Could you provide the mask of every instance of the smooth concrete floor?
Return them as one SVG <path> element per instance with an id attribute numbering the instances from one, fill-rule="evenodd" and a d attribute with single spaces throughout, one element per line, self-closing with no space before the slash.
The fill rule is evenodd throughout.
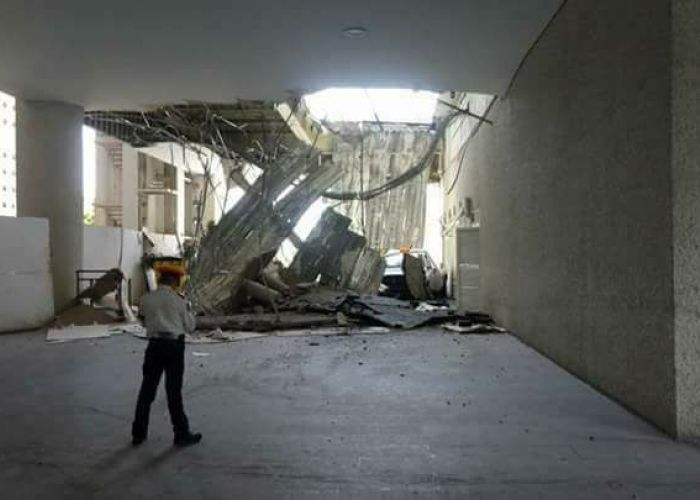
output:
<path id="1" fill-rule="evenodd" d="M 346 337 L 269 338 L 211 346 L 188 346 L 185 396 L 193 428 L 205 434 L 199 446 L 181 450 L 173 448 L 162 387 L 155 404 L 149 441 L 137 450 L 129 447 L 129 427 L 139 381 L 144 341 L 127 336 L 65 344 L 47 344 L 41 332 L 0 335 L 0 499 L 68 498 L 242 498 L 452 498 L 661 499 L 700 498 L 700 449 L 688 444 L 674 442 L 508 335 L 460 337 L 433 330 Z M 194 356 L 194 352 L 211 353 L 208 357 Z"/>

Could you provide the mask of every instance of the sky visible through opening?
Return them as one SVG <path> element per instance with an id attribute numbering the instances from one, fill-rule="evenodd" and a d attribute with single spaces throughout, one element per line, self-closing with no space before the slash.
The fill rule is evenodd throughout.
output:
<path id="1" fill-rule="evenodd" d="M 409 89 L 373 89 L 351 88 L 331 88 L 307 95 L 304 98 L 307 106 L 312 115 L 319 120 L 358 122 L 372 122 L 376 121 L 427 124 L 432 124 L 438 98 L 438 94 L 426 91 L 416 91 Z"/>
<path id="2" fill-rule="evenodd" d="M 309 111 L 317 120 L 335 122 L 390 122 L 420 124 L 433 124 L 439 94 L 427 91 L 416 91 L 409 89 L 373 89 L 351 88 L 331 88 L 304 96 Z M 440 221 L 443 208 L 442 190 L 440 184 L 429 184 L 427 194 L 426 222 L 424 246 L 438 265 L 442 264 L 442 238 Z M 311 210 L 305 215 L 296 229 L 297 234 L 304 239 L 319 220 L 326 206 L 322 199 L 315 203 Z M 294 254 L 293 246 L 288 241 L 281 251 L 287 259 Z"/>

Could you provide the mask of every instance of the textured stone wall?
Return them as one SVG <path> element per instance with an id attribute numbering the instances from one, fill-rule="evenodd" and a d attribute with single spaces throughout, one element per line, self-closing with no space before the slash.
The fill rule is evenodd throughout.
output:
<path id="1" fill-rule="evenodd" d="M 700 4 L 695 0 L 674 0 L 673 5 L 673 133 L 673 147 L 674 241 L 676 358 L 678 431 L 681 436 L 700 437 L 700 128 L 698 124 L 700 116 Z"/>
<path id="2" fill-rule="evenodd" d="M 498 100 L 490 116 L 496 125 L 482 128 L 468 148 L 456 198 L 472 197 L 480 216 L 482 249 L 482 281 L 486 310 L 513 332 L 567 369 L 667 431 L 676 432 L 676 390 L 674 344 L 674 292 L 673 207 L 671 177 L 671 12 L 668 0 L 613 0 L 606 2 L 569 0 L 522 66 L 508 94 Z"/>

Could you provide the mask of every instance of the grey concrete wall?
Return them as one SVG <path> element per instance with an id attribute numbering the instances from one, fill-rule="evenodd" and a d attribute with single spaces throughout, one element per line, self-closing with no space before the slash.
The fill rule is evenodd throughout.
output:
<path id="1" fill-rule="evenodd" d="M 570 0 L 524 63 L 508 95 L 499 100 L 492 114 L 494 127 L 483 127 L 470 146 L 456 199 L 471 196 L 478 205 L 481 221 L 483 290 L 486 309 L 516 334 L 572 372 L 671 433 L 676 431 L 674 336 L 673 230 L 670 163 L 671 29 L 669 1 L 652 0 L 612 0 L 605 2 Z"/>
<path id="2" fill-rule="evenodd" d="M 49 235 L 49 223 L 47 219 L 0 217 L 0 276 L 2 285 L 0 289 L 0 332 L 25 330 L 40 327 L 53 318 L 54 308 L 50 262 Z"/>
<path id="3" fill-rule="evenodd" d="M 700 3 L 695 0 L 673 0 L 673 99 L 672 103 L 673 119 L 673 140 L 674 246 L 675 280 L 675 309 L 678 431 L 681 436 L 700 436 L 700 174 L 700 23 Z"/>

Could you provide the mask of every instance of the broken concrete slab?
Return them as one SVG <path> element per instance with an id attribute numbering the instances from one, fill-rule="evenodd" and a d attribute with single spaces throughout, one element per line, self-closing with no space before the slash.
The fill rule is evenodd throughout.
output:
<path id="1" fill-rule="evenodd" d="M 320 275 L 321 284 L 327 286 L 339 286 L 343 280 L 339 259 L 341 254 L 346 248 L 349 242 L 351 248 L 364 245 L 364 241 L 359 235 L 355 235 L 355 241 L 346 241 L 351 220 L 330 209 L 326 209 L 311 232 L 302 244 L 289 267 L 283 271 L 283 277 L 287 283 L 294 284 L 301 282 L 315 282 Z"/>
<path id="2" fill-rule="evenodd" d="M 377 293 L 381 279 L 376 276 L 383 274 L 383 260 L 378 252 L 367 247 L 367 239 L 349 230 L 351 220 L 330 208 L 325 210 L 320 219 L 305 241 L 301 243 L 299 250 L 290 266 L 283 271 L 283 276 L 289 284 L 296 284 L 302 282 L 318 281 L 321 286 L 350 290 L 362 293 Z"/>
<path id="3" fill-rule="evenodd" d="M 210 314 L 231 313 L 234 309 L 234 300 L 245 279 L 254 279 L 271 261 L 283 241 L 291 234 L 296 223 L 320 194 L 339 178 L 341 171 L 331 163 L 319 161 L 318 152 L 308 151 L 284 158 L 279 164 L 271 165 L 247 192 L 241 200 L 231 209 L 202 241 L 196 257 L 191 266 L 188 291 L 199 312 Z M 245 273 L 254 265 L 256 273 Z"/>
<path id="4" fill-rule="evenodd" d="M 271 288 L 257 282 L 249 280 L 244 280 L 244 292 L 249 297 L 264 305 L 271 305 L 281 298 L 281 293 Z"/>
<path id="5" fill-rule="evenodd" d="M 404 272 L 405 281 L 409 291 L 414 299 L 419 300 L 426 300 L 430 298 L 430 294 L 426 286 L 426 277 L 422 262 L 418 257 L 405 253 L 403 256 L 403 260 L 402 264 Z"/>
<path id="6" fill-rule="evenodd" d="M 327 289 L 315 289 L 300 296 L 282 301 L 278 306 L 280 310 L 303 312 L 336 313 L 340 310 L 350 294 L 346 291 Z"/>
<path id="7" fill-rule="evenodd" d="M 197 330 L 213 330 L 218 328 L 222 330 L 236 330 L 258 332 L 268 332 L 278 330 L 321 327 L 337 325 L 337 315 L 319 314 L 307 314 L 285 313 L 277 314 L 269 313 L 261 314 L 243 314 L 228 316 L 203 316 L 197 317 Z"/>
<path id="8" fill-rule="evenodd" d="M 362 294 L 372 294 L 378 291 L 383 277 L 385 266 L 385 261 L 379 252 L 367 246 L 361 249 L 356 259 L 353 271 L 347 284 L 347 288 Z"/>
<path id="9" fill-rule="evenodd" d="M 455 313 L 450 310 L 426 311 L 418 311 L 413 308 L 410 302 L 397 300 L 392 298 L 366 295 L 350 300 L 350 315 L 360 317 L 378 322 L 390 327 L 406 329 L 416 328 L 427 324 L 450 320 L 456 317 Z"/>
<path id="10" fill-rule="evenodd" d="M 459 317 L 451 308 L 444 306 L 435 306 L 425 302 L 417 305 L 413 302 L 374 295 L 360 295 L 345 291 L 322 289 L 317 289 L 304 295 L 283 301 L 279 305 L 280 310 L 321 313 L 343 312 L 351 320 L 362 322 L 377 322 L 393 328 L 414 328 L 427 324 L 453 320 Z M 489 316 L 475 313 L 466 317 L 485 324 L 491 321 Z"/>

